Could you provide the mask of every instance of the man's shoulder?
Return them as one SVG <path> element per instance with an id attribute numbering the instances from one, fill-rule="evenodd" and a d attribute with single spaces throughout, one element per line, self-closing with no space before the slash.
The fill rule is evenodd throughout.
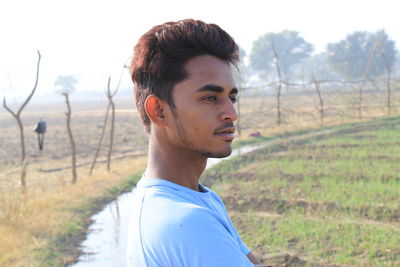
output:
<path id="1" fill-rule="evenodd" d="M 160 231 L 159 234 L 164 231 L 168 233 L 175 231 L 179 231 L 180 232 L 192 229 L 205 224 L 210 225 L 216 218 L 214 212 L 199 201 L 195 196 L 166 188 L 158 187 L 153 187 L 151 188 L 147 188 L 143 194 L 141 212 L 140 217 L 142 226 L 147 225 L 146 228 L 152 231 Z"/>
<path id="2" fill-rule="evenodd" d="M 140 194 L 142 199 L 147 202 L 161 202 L 167 204 L 171 204 L 171 202 L 176 205 L 181 206 L 185 206 L 188 204 L 192 204 L 196 206 L 198 198 L 204 198 L 199 196 L 198 197 L 198 193 L 190 189 L 174 184 L 175 187 L 170 187 L 171 183 L 163 180 L 160 184 L 160 180 L 156 186 L 146 186 L 138 187 L 137 190 L 141 192 Z M 221 198 L 211 189 L 200 184 L 200 188 L 206 192 L 213 200 L 218 202 L 223 205 Z"/>
<path id="3" fill-rule="evenodd" d="M 206 218 L 212 214 L 210 210 L 202 204 L 198 202 L 195 196 L 189 195 L 179 192 L 157 188 L 151 188 L 146 190 L 142 202 L 143 203 L 142 212 L 150 212 L 150 214 L 158 213 L 158 217 L 165 215 L 165 220 L 170 220 L 174 221 L 179 220 L 189 221 L 195 218 L 199 217 Z"/>
<path id="4" fill-rule="evenodd" d="M 194 202 L 195 198 L 191 195 L 181 191 L 169 187 L 163 186 L 155 186 L 151 187 L 144 187 L 136 189 L 141 192 L 140 193 L 143 203 L 159 204 L 163 206 L 168 205 L 173 205 L 173 206 L 177 205 L 179 206 Z"/>
<path id="5" fill-rule="evenodd" d="M 195 239 L 204 238 L 207 233 L 216 231 L 219 227 L 219 223 L 211 211 L 206 208 L 180 196 L 173 196 L 163 193 L 158 192 L 150 197 L 144 199 L 141 213 L 139 218 L 140 222 L 140 229 L 144 242 L 152 247 L 165 246 L 171 248 L 179 244 L 184 245 L 188 245 Z"/>

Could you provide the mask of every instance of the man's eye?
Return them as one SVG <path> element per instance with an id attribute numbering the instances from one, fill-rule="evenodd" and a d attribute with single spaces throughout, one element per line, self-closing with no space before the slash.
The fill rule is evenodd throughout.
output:
<path id="1" fill-rule="evenodd" d="M 232 103 L 235 103 L 239 101 L 239 97 L 237 96 L 231 96 L 230 99 Z"/>
<path id="2" fill-rule="evenodd" d="M 204 97 L 203 100 L 207 102 L 216 102 L 217 101 L 217 97 L 215 96 L 206 96 L 208 97 Z"/>

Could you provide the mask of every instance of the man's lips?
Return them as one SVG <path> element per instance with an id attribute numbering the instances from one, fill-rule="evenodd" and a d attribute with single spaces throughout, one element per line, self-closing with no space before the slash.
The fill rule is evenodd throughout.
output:
<path id="1" fill-rule="evenodd" d="M 224 128 L 216 132 L 215 135 L 222 137 L 225 139 L 232 140 L 234 139 L 234 135 L 235 129 L 234 127 L 227 127 L 229 128 Z"/>

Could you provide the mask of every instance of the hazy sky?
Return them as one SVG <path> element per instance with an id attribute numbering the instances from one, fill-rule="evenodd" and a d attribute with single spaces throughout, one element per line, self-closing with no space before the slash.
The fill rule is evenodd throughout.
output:
<path id="1" fill-rule="evenodd" d="M 131 55 L 132 49 L 140 35 L 155 25 L 168 21 L 186 18 L 194 18 L 218 24 L 233 36 L 238 43 L 249 53 L 254 40 L 263 34 L 269 32 L 278 32 L 286 29 L 299 31 L 304 39 L 314 44 L 317 52 L 323 51 L 327 43 L 339 41 L 354 31 L 359 30 L 375 31 L 383 28 L 391 39 L 395 40 L 399 49 L 400 40 L 399 5 L 393 0 L 370 1 L 346 0 L 325 1 L 321 0 L 277 0 L 273 1 L 249 0 L 245 1 L 227 0 L 200 0 L 196 1 L 164 0 L 146 1 L 123 0 L 0 0 L 0 97 L 6 96 L 11 102 L 23 94 L 24 98 L 32 89 L 37 58 L 36 49 L 42 52 L 42 63 L 37 94 L 54 91 L 54 81 L 58 75 L 76 75 L 80 79 L 76 90 L 97 90 L 102 94 L 108 74 L 116 79 L 125 60 Z M 129 77 L 127 73 L 124 78 L 124 84 L 129 85 Z"/>

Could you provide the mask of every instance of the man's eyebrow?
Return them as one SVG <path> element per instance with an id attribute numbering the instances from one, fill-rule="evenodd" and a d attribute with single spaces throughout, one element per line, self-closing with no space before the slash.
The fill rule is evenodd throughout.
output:
<path id="1" fill-rule="evenodd" d="M 196 90 L 199 92 L 209 91 L 213 92 L 220 93 L 224 91 L 224 88 L 221 86 L 213 84 L 207 84 Z M 235 86 L 230 92 L 230 94 L 237 94 L 238 92 L 238 90 Z"/>

